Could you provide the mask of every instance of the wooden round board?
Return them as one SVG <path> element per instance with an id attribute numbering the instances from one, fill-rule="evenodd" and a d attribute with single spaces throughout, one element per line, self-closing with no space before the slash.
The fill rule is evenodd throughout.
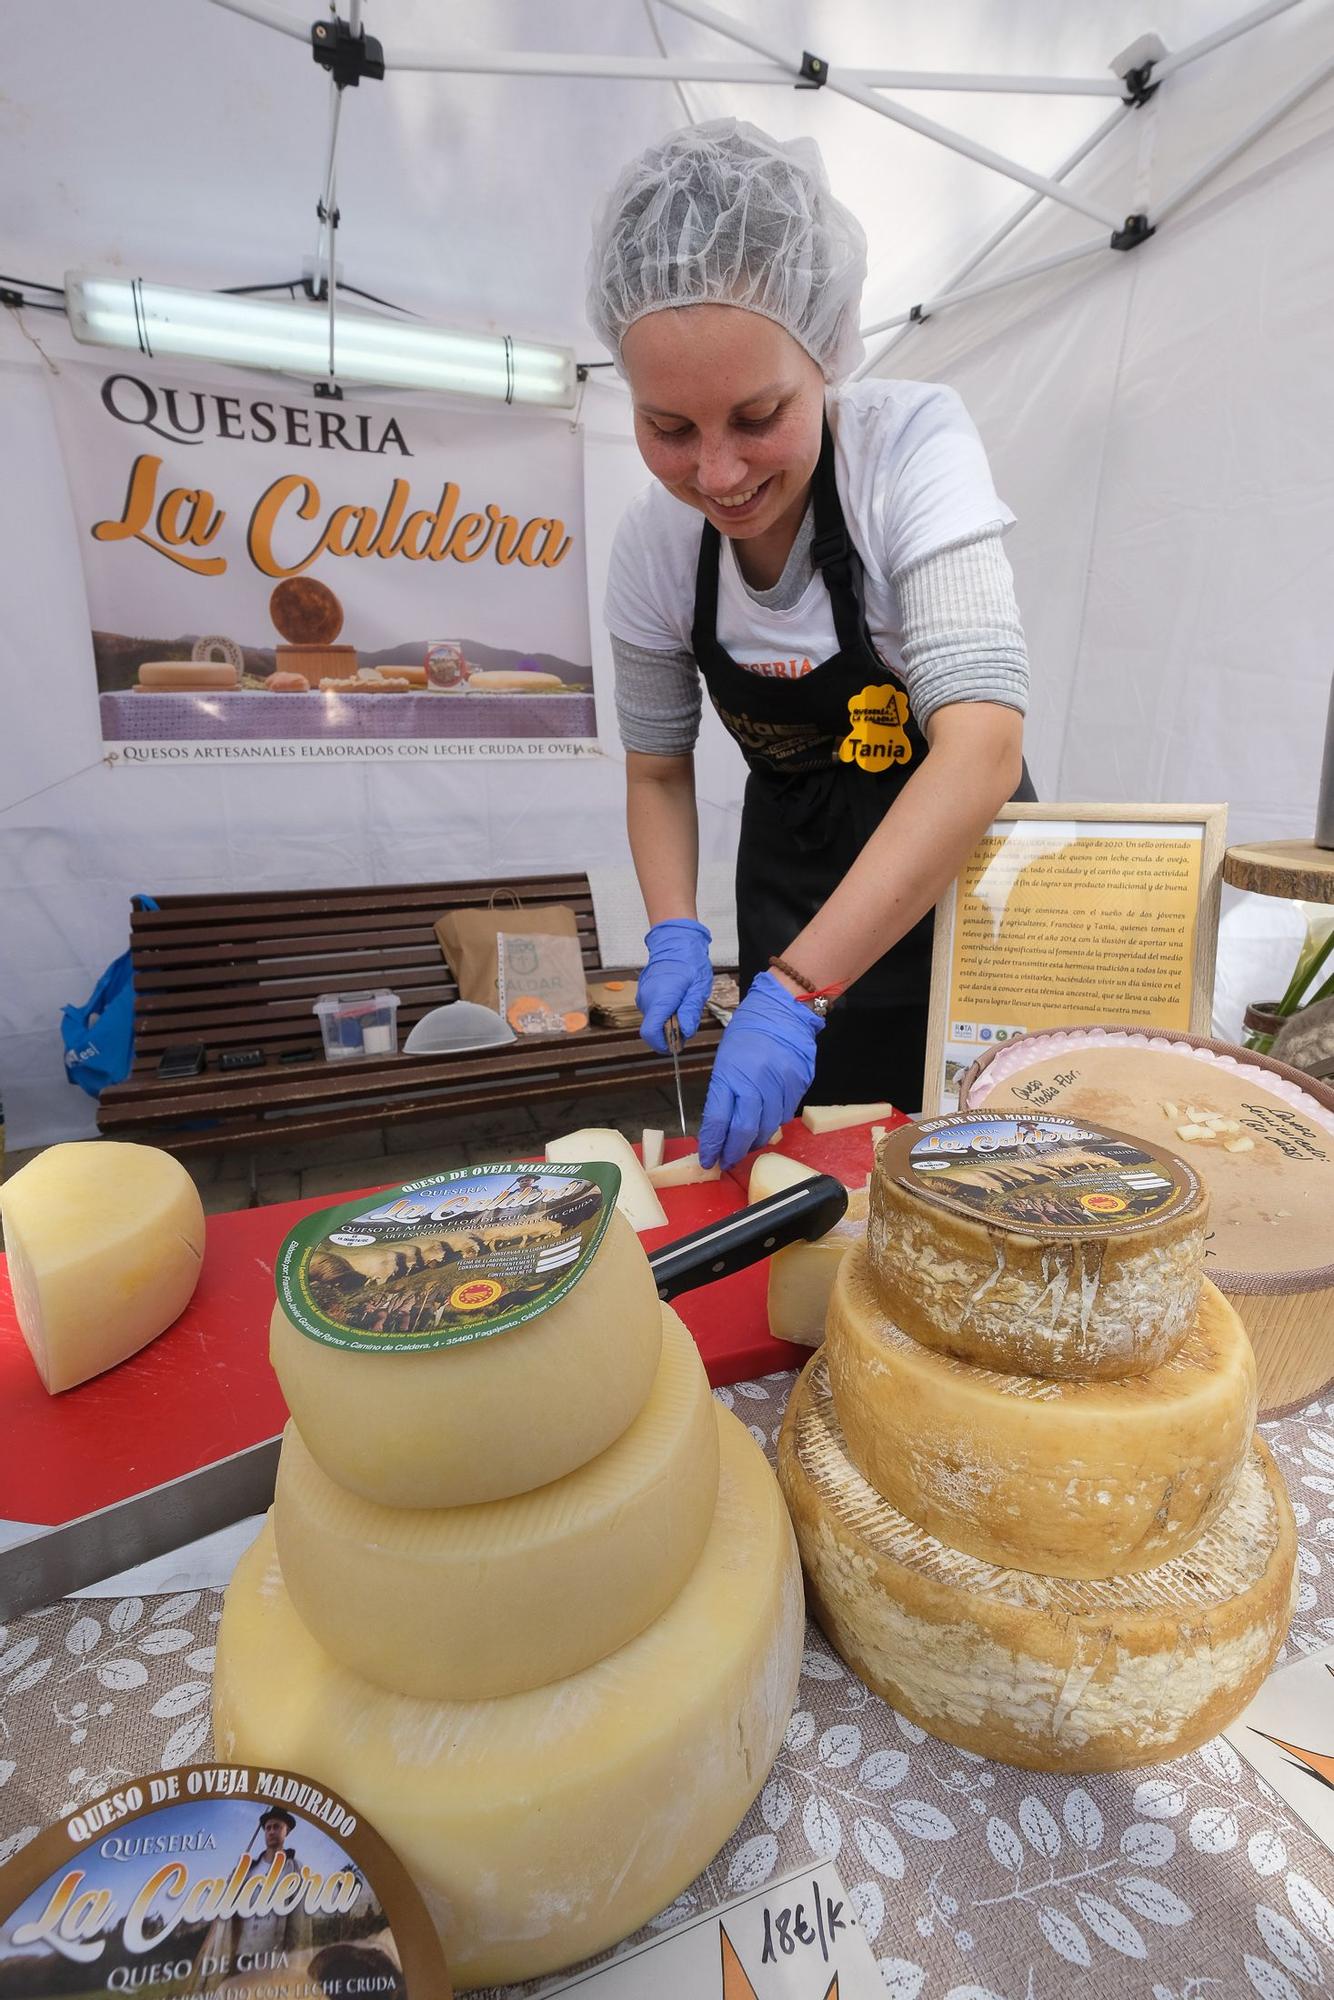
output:
<path id="1" fill-rule="evenodd" d="M 1078 1027 L 1026 1036 L 986 1055 L 962 1079 L 959 1102 L 967 1109 L 1046 1111 L 1096 1120 L 1177 1152 L 1199 1171 L 1211 1198 L 1211 1229 L 1206 1246 L 1206 1273 L 1239 1311 L 1256 1350 L 1262 1415 L 1308 1401 L 1334 1379 L 1334 1089 L 1257 1053 L 1177 1032 Z"/>
<path id="2" fill-rule="evenodd" d="M 1224 860 L 1224 881 L 1236 888 L 1270 896 L 1317 902 L 1334 902 L 1334 850 L 1320 847 L 1311 841 L 1276 841 L 1228 848 Z"/>

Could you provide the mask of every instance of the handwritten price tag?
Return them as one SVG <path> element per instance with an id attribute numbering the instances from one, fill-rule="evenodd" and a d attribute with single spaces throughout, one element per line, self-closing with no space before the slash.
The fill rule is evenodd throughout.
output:
<path id="1" fill-rule="evenodd" d="M 552 1990 L 548 1998 L 577 1993 L 581 2000 L 678 2000 L 686 1993 L 694 2000 L 883 2000 L 884 1986 L 836 1870 L 828 1864 L 790 1877 L 680 1927 L 611 1963 L 577 1976 Z"/>

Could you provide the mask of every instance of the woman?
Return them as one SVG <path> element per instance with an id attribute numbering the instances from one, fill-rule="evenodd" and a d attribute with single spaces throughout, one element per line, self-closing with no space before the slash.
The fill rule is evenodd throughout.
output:
<path id="1" fill-rule="evenodd" d="M 941 386 L 873 379 L 838 388 L 863 355 L 857 317 L 866 264 L 863 230 L 832 194 L 813 143 L 780 144 L 752 126 L 728 119 L 685 129 L 651 147 L 623 173 L 595 227 L 588 314 L 630 385 L 639 450 L 656 480 L 629 508 L 613 547 L 606 612 L 616 658 L 618 718 L 627 755 L 629 838 L 651 925 L 639 995 L 644 1038 L 661 1051 L 672 1015 L 686 1038 L 696 1031 L 711 984 L 710 936 L 695 912 L 698 836 L 692 758 L 704 686 L 749 766 L 736 867 L 743 999 L 720 1044 L 700 1129 L 701 1161 L 731 1165 L 791 1116 L 813 1084 L 818 1101 L 921 1101 L 933 906 L 1002 804 L 1031 795 L 1021 757 L 1028 661 L 1000 535 L 1013 518 L 996 496 L 979 439 L 956 396 Z"/>

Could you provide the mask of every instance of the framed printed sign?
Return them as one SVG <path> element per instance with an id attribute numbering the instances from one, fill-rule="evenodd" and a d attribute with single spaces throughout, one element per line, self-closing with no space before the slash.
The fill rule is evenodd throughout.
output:
<path id="1" fill-rule="evenodd" d="M 1012 804 L 1002 809 L 937 907 L 923 1101 L 929 1113 L 956 1108 L 958 1079 L 986 1051 L 1026 1032 L 1085 1023 L 1209 1033 L 1226 817 L 1224 805 L 1141 805 Z"/>

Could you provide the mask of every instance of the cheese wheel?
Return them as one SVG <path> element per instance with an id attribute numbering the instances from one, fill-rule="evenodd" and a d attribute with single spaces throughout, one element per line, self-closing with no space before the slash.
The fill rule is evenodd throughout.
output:
<path id="1" fill-rule="evenodd" d="M 218 1639 L 213 1726 L 219 1758 L 300 1772 L 344 1795 L 388 1841 L 427 1897 L 459 1989 L 528 1980 L 610 1947 L 673 1900 L 714 1856 L 762 1788 L 787 1726 L 800 1670 L 804 1625 L 800 1571 L 782 1498 L 763 1455 L 737 1420 L 715 1405 L 721 1452 L 717 1503 L 705 1548 L 684 1587 L 659 1619 L 609 1658 L 556 1684 L 492 1701 L 443 1704 L 389 1694 L 335 1664 L 302 1625 L 284 1586 L 269 1529 L 243 1560 L 229 1589 Z"/>
<path id="2" fill-rule="evenodd" d="M 855 1246 L 865 1246 L 868 1197 L 865 1190 L 850 1191 L 847 1212 L 831 1230 L 813 1242 L 797 1242 L 775 1252 L 770 1259 L 767 1290 L 767 1318 L 772 1337 L 816 1348 L 824 1337 L 830 1297 L 844 1259 Z"/>
<path id="3" fill-rule="evenodd" d="M 335 1661 L 398 1693 L 461 1700 L 504 1696 L 576 1673 L 628 1642 L 665 1610 L 693 1569 L 710 1528 L 717 1494 L 718 1448 L 711 1393 L 694 1342 L 674 1313 L 664 1307 L 662 1357 L 648 1402 L 623 1435 L 592 1461 L 543 1488 L 492 1503 L 437 1511 L 385 1509 L 346 1492 L 322 1474 L 291 1425 L 285 1434 L 274 1506 L 274 1527 L 282 1570 L 298 1614 Z"/>
<path id="4" fill-rule="evenodd" d="M 181 1163 L 161 1149 L 129 1143 L 95 1141 L 54 1144 L 24 1166 L 0 1189 L 9 1275 L 19 1326 L 46 1389 L 52 1394 L 67 1390 L 128 1358 L 169 1327 L 190 1301 L 201 1269 L 205 1237 L 204 1212 L 195 1184 Z"/>
<path id="5" fill-rule="evenodd" d="M 1172 1154 L 1082 1120 L 984 1112 L 948 1116 L 901 1127 L 880 1143 L 872 1177 L 868 1244 L 884 1306 L 893 1322 L 921 1342 L 992 1369 L 1057 1378 L 1110 1378 L 1146 1372 L 1169 1358 L 1195 1322 L 1209 1203 L 1196 1173 Z"/>
<path id="6" fill-rule="evenodd" d="M 508 691 L 525 693 L 561 691 L 565 685 L 559 676 L 545 671 L 501 670 L 474 670 L 468 674 L 467 687 L 484 692 L 501 692 Z"/>
<path id="7" fill-rule="evenodd" d="M 183 661 L 149 662 L 141 664 L 138 670 L 138 683 L 141 688 L 162 691 L 235 690 L 239 683 L 238 669 L 231 662 Z"/>
<path id="8" fill-rule="evenodd" d="M 1178 1757 L 1217 1734 L 1242 1710 L 1264 1680 L 1287 1631 L 1295 1587 L 1296 1531 L 1283 1482 L 1267 1449 L 1256 1439 L 1224 1512 L 1187 1555 L 1136 1575 L 1095 1581 L 1048 1578 L 997 1567 L 950 1548 L 905 1518 L 867 1483 L 847 1455 L 822 1355 L 812 1358 L 794 1390 L 779 1442 L 779 1474 L 801 1548 L 813 1609 L 839 1654 L 874 1691 L 919 1725 L 958 1747 L 1023 1767 L 1056 1771 L 1116 1770 Z"/>
<path id="9" fill-rule="evenodd" d="M 473 1505 L 546 1485 L 596 1456 L 623 1433 L 644 1405 L 660 1363 L 662 1318 L 652 1271 L 634 1232 L 615 1212 L 593 1260 L 570 1292 L 534 1319 L 502 1333 L 442 1350 L 376 1353 L 329 1346 L 302 1333 L 276 1305 L 271 1322 L 270 1356 L 289 1410 L 312 1457 L 334 1482 L 385 1507 L 432 1508 Z"/>
<path id="10" fill-rule="evenodd" d="M 1210 1194 L 1209 1277 L 1236 1306 L 1255 1346 L 1262 1412 L 1269 1414 L 1313 1400 L 1334 1377 L 1334 1237 L 1328 1220 L 1334 1209 L 1334 1087 L 1265 1055 L 1178 1032 L 1089 1027 L 1046 1031 L 1011 1043 L 971 1069 L 960 1085 L 962 1102 L 995 1111 L 1035 1102 L 1062 1116 L 1090 1117 L 1178 1152 L 1199 1174 Z"/>
<path id="11" fill-rule="evenodd" d="M 1144 1376 L 1075 1382 L 987 1371 L 922 1346 L 884 1317 L 864 1250 L 851 1251 L 834 1284 L 825 1342 L 832 1396 L 851 1459 L 869 1483 L 907 1518 L 952 1547 L 998 1565 L 1065 1577 L 1096 1578 L 1145 1570 L 1186 1551 L 1223 1509 L 1249 1451 L 1256 1410 L 1256 1366 L 1245 1331 L 1233 1309 L 1207 1281 L 1202 1288 L 1196 1324 L 1171 1359 Z"/>

